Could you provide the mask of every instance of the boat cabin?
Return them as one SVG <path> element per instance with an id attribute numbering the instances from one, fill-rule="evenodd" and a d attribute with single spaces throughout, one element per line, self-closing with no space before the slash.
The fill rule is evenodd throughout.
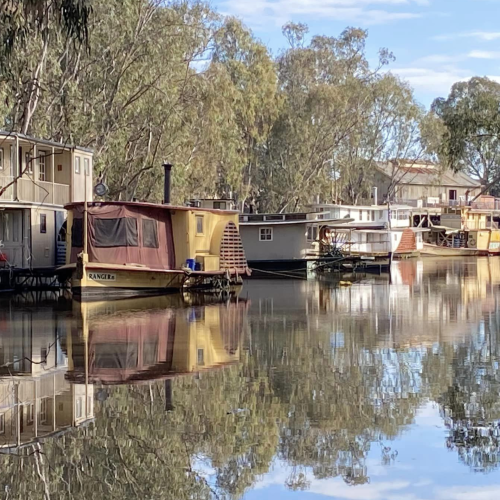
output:
<path id="1" fill-rule="evenodd" d="M 336 220 L 329 218 L 324 218 L 326 214 L 310 212 L 311 213 L 257 214 L 246 214 L 240 215 L 240 230 L 243 243 L 250 268 L 260 271 L 301 270 L 306 270 L 308 260 L 317 258 L 319 254 L 318 240 L 321 227 L 332 222 L 339 224 L 345 223 L 349 220 Z"/>

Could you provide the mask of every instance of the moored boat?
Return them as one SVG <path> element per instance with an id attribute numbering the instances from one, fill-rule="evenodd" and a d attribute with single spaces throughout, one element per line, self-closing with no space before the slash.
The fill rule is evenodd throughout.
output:
<path id="1" fill-rule="evenodd" d="M 67 264 L 59 269 L 60 280 L 69 281 L 73 294 L 82 299 L 92 299 L 126 297 L 142 295 L 156 295 L 188 288 L 226 288 L 241 282 L 241 276 L 249 273 L 246 259 L 238 228 L 238 211 L 224 210 L 134 202 L 81 202 L 67 205 L 68 217 Z M 165 200 L 169 200 L 169 171 L 166 167 Z"/>
<path id="2" fill-rule="evenodd" d="M 421 255 L 436 256 L 444 256 L 448 257 L 455 256 L 472 256 L 485 255 L 489 252 L 485 251 L 482 251 L 476 248 L 459 248 L 443 246 L 439 246 L 434 244 L 428 243 L 424 243 Z"/>

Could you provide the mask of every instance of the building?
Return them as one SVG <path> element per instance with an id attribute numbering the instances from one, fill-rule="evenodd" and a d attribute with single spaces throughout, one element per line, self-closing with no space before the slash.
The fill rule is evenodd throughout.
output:
<path id="1" fill-rule="evenodd" d="M 255 271 L 306 270 L 308 260 L 318 259 L 318 235 L 321 226 L 334 221 L 326 218 L 325 214 L 311 213 L 289 213 L 287 214 L 246 214 L 240 215 L 240 233 L 249 267 Z M 339 224 L 345 221 L 335 221 Z"/>
<path id="2" fill-rule="evenodd" d="M 51 268 L 64 263 L 65 245 L 65 223 L 66 213 L 63 207 L 67 203 L 85 200 L 85 186 L 87 193 L 87 200 L 92 200 L 93 186 L 92 174 L 93 168 L 93 153 L 89 149 L 38 139 L 20 134 L 0 131 L 0 268 L 8 267 L 22 269 Z"/>
<path id="3" fill-rule="evenodd" d="M 436 164 L 423 161 L 413 162 L 394 161 L 383 163 L 377 163 L 373 179 L 373 185 L 376 189 L 377 195 L 376 203 L 384 203 L 388 200 L 415 206 L 451 205 L 451 206 L 462 205 L 479 194 L 481 187 L 480 182 L 471 178 L 463 172 L 452 172 L 448 170 L 443 171 Z"/>

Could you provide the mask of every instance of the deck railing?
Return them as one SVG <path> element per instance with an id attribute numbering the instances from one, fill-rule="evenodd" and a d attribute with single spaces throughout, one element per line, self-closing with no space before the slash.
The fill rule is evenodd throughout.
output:
<path id="1" fill-rule="evenodd" d="M 60 205 L 64 205 L 70 202 L 70 189 L 68 185 L 59 184 L 45 181 L 35 181 L 23 178 L 17 180 L 17 197 L 19 201 L 40 203 Z"/>
<path id="2" fill-rule="evenodd" d="M 12 201 L 14 196 L 14 186 L 10 185 L 0 197 L 0 200 L 5 201 Z M 8 185 L 12 182 L 13 178 L 12 176 L 4 176 L 0 175 L 0 191 L 2 191 L 4 187 Z"/>

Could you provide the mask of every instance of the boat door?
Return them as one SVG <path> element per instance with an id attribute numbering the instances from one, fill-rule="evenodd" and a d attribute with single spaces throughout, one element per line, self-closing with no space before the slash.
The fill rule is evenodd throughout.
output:
<path id="1" fill-rule="evenodd" d="M 0 267 L 12 266 L 13 267 L 22 267 L 23 263 L 23 240 L 22 236 L 23 230 L 23 210 L 2 210 L 0 213 Z"/>
<path id="2" fill-rule="evenodd" d="M 67 223 L 65 219 L 65 213 L 56 210 L 55 215 L 56 243 L 56 266 L 61 266 L 65 265 L 66 261 L 66 243 Z"/>

